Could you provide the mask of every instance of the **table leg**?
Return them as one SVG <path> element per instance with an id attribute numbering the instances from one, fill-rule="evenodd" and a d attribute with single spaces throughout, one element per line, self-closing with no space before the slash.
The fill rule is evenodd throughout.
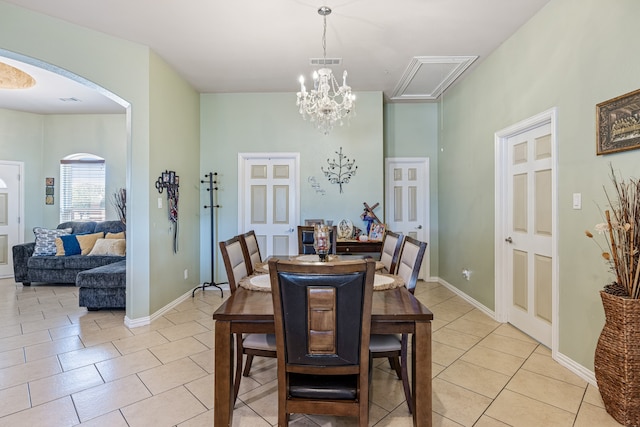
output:
<path id="1" fill-rule="evenodd" d="M 431 322 L 416 322 L 415 327 L 415 333 L 412 342 L 412 378 L 413 392 L 412 396 L 413 402 L 413 416 L 414 426 L 425 427 L 432 427 L 432 359 L 431 336 Z"/>
<path id="2" fill-rule="evenodd" d="M 214 362 L 215 366 L 214 383 L 214 426 L 231 426 L 232 422 L 234 401 L 233 394 L 233 351 L 231 327 L 231 322 L 217 320 L 215 323 L 215 357 Z"/>

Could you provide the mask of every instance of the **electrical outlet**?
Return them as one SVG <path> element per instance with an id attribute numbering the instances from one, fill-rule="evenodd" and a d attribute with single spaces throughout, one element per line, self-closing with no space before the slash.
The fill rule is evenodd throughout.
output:
<path id="1" fill-rule="evenodd" d="M 470 279 L 471 271 L 468 269 L 464 268 L 462 271 L 462 276 L 465 280 L 469 281 Z"/>
<path id="2" fill-rule="evenodd" d="M 188 269 L 184 269 L 184 278 L 185 280 L 188 279 Z"/>
<path id="3" fill-rule="evenodd" d="M 162 198 L 160 197 L 158 197 L 157 202 L 157 206 L 160 210 L 161 209 L 163 204 L 162 202 Z"/>

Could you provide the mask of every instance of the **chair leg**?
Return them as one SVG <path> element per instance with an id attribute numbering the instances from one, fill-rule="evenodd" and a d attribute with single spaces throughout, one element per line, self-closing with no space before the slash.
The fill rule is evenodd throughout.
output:
<path id="1" fill-rule="evenodd" d="M 388 357 L 389 364 L 391 368 L 391 369 L 395 371 L 398 378 L 398 379 L 402 379 L 401 366 L 399 359 L 397 356 L 391 356 L 393 357 Z"/>
<path id="2" fill-rule="evenodd" d="M 410 387 L 409 383 L 407 362 L 408 344 L 408 334 L 402 334 L 401 349 L 401 363 L 402 379 L 405 396 L 410 415 L 413 410 L 413 405 Z"/>
<path id="3" fill-rule="evenodd" d="M 242 343 L 242 334 L 236 334 L 236 369 L 234 381 L 234 406 L 237 399 L 241 379 L 242 365 L 243 358 Z"/>
<path id="4" fill-rule="evenodd" d="M 245 363 L 245 367 L 243 372 L 243 376 L 248 377 L 250 372 L 253 358 L 253 355 L 249 354 L 247 354 L 246 362 Z"/>

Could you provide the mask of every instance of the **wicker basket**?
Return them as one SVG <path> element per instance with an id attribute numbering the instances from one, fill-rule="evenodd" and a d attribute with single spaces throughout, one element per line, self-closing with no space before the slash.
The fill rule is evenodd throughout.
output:
<path id="1" fill-rule="evenodd" d="M 594 368 L 597 383 L 607 412 L 617 421 L 626 426 L 640 427 L 640 299 L 632 299 L 610 294 L 601 290 L 601 297 L 606 317 L 606 321 L 598 341 L 595 353 Z"/>

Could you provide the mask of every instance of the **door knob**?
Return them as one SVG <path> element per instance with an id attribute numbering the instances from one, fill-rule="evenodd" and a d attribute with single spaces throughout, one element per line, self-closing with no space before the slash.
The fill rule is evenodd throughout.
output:
<path id="1" fill-rule="evenodd" d="M 512 242 L 513 244 L 513 241 L 511 237 L 509 237 L 505 239 L 506 242 L 511 244 Z"/>
<path id="2" fill-rule="evenodd" d="M 418 229 L 420 229 L 418 230 L 422 229 L 422 225 L 419 225 L 415 228 Z"/>
<path id="3" fill-rule="evenodd" d="M 291 233 L 295 231 L 294 228 L 291 228 L 286 231 L 290 233 Z"/>

